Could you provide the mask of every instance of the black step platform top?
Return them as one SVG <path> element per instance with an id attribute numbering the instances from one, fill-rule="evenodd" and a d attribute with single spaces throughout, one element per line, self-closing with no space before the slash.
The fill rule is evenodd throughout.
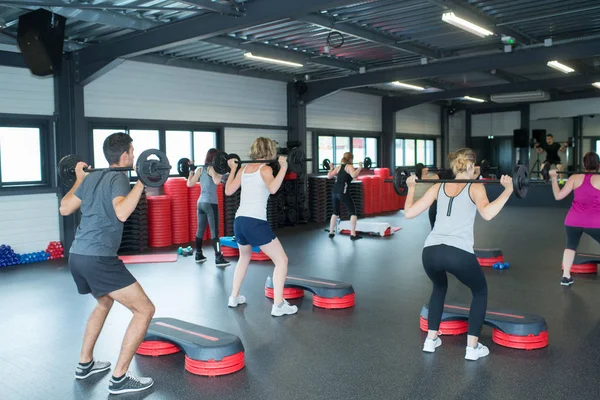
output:
<path id="1" fill-rule="evenodd" d="M 581 264 L 596 263 L 596 264 L 600 263 L 600 255 L 596 254 L 576 253 L 576 255 L 573 264 L 577 264 L 577 265 Z"/>
<path id="2" fill-rule="evenodd" d="M 499 257 L 503 255 L 502 251 L 498 248 L 491 248 L 489 249 L 474 249 L 474 253 L 477 258 L 490 258 Z"/>
<path id="3" fill-rule="evenodd" d="M 320 297 L 329 298 L 333 298 L 335 297 L 340 298 L 346 295 L 354 293 L 352 285 L 343 282 L 312 277 L 288 276 L 287 275 L 285 285 L 286 288 L 297 288 L 307 290 Z M 273 287 L 272 277 L 270 276 L 266 279 L 265 287 L 272 289 Z"/>
<path id="4" fill-rule="evenodd" d="M 231 334 L 172 318 L 153 318 L 144 339 L 146 341 L 152 340 L 169 342 L 178 346 L 190 359 L 204 361 L 214 360 L 217 361 L 221 360 L 225 357 L 245 351 L 240 338 Z"/>
<path id="5" fill-rule="evenodd" d="M 488 308 L 484 322 L 487 325 L 497 329 L 507 334 L 519 336 L 535 335 L 536 336 L 543 332 L 547 332 L 547 326 L 544 318 L 533 314 L 529 314 L 508 310 Z M 442 321 L 461 320 L 468 320 L 469 310 L 469 306 L 461 304 L 445 304 L 442 316 Z M 420 314 L 424 319 L 428 319 L 428 309 L 429 303 L 423 306 Z"/>

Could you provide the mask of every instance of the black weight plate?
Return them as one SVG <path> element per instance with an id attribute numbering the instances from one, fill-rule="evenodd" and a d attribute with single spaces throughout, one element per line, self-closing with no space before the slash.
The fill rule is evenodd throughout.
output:
<path id="1" fill-rule="evenodd" d="M 410 175 L 407 170 L 403 170 L 397 167 L 394 172 L 393 180 L 392 184 L 393 184 L 394 189 L 399 196 L 404 196 L 408 193 L 408 188 L 406 182 L 407 179 Z"/>
<path id="2" fill-rule="evenodd" d="M 322 165 L 323 169 L 327 171 L 329 171 L 331 168 L 331 161 L 327 158 L 323 160 Z"/>
<path id="3" fill-rule="evenodd" d="M 75 168 L 78 162 L 83 161 L 81 157 L 77 155 L 67 155 L 60 160 L 58 164 L 58 172 L 60 180 L 65 186 L 69 188 L 73 186 L 76 180 Z"/>
<path id="4" fill-rule="evenodd" d="M 288 169 L 291 172 L 299 173 L 304 171 L 304 166 L 306 157 L 302 149 L 298 148 L 292 148 L 287 155 Z"/>
<path id="5" fill-rule="evenodd" d="M 228 154 L 222 151 L 218 151 L 214 156 L 213 161 L 213 166 L 215 170 L 218 174 L 223 175 L 231 171 L 227 163 L 228 159 Z"/>
<path id="6" fill-rule="evenodd" d="M 179 176 L 187 178 L 189 176 L 190 170 L 195 170 L 195 166 L 191 166 L 191 161 L 187 158 L 182 158 L 178 161 L 177 168 L 177 169 Z"/>
<path id="7" fill-rule="evenodd" d="M 168 180 L 171 168 L 169 161 L 165 153 L 156 149 L 149 149 L 142 152 L 138 158 L 136 165 L 136 172 L 140 180 L 148 187 L 161 187 Z M 155 158 L 149 158 L 151 157 L 157 157 Z"/>
<path id="8" fill-rule="evenodd" d="M 517 198 L 522 199 L 526 197 L 527 195 L 529 185 L 529 181 L 527 168 L 523 165 L 517 165 L 515 169 L 513 176 L 513 186 L 514 192 Z"/>
<path id="9" fill-rule="evenodd" d="M 371 169 L 372 165 L 372 161 L 370 157 L 365 157 L 364 161 L 363 166 L 365 169 Z"/>

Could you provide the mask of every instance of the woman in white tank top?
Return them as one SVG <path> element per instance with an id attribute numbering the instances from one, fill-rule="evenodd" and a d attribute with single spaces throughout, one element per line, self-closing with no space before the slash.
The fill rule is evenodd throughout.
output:
<path id="1" fill-rule="evenodd" d="M 238 170 L 239 164 L 233 159 L 228 160 L 230 172 L 225 189 L 225 195 L 230 196 L 241 187 L 241 197 L 234 223 L 234 233 L 239 249 L 239 259 L 235 270 L 231 295 L 227 306 L 234 307 L 245 303 L 246 298 L 239 293 L 251 258 L 253 247 L 259 247 L 275 264 L 273 275 L 274 299 L 271 316 L 280 316 L 297 313 L 297 307 L 291 305 L 283 299 L 283 293 L 288 267 L 288 258 L 280 242 L 272 231 L 267 221 L 267 215 L 266 211 L 269 195 L 274 194 L 279 190 L 287 171 L 287 157 L 279 156 L 280 169 L 277 176 L 273 177 L 273 171 L 271 167 L 261 162 L 249 163 Z M 250 152 L 250 159 L 255 160 L 275 159 L 276 155 L 276 145 L 274 141 L 268 138 L 259 137 L 253 142 Z"/>

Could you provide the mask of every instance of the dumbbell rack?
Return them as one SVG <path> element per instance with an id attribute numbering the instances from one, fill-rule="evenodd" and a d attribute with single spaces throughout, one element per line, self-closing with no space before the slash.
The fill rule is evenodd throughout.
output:
<path id="1" fill-rule="evenodd" d="M 143 193 L 136 207 L 136 208 L 124 224 L 123 230 L 123 234 L 118 254 L 138 254 L 148 249 L 148 241 L 149 237 L 148 224 L 148 205 L 146 195 L 147 194 Z"/>

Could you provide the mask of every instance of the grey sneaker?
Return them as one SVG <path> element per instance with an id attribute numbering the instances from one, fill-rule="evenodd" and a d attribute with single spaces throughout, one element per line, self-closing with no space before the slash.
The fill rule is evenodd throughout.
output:
<path id="1" fill-rule="evenodd" d="M 289 315 L 297 313 L 298 309 L 298 307 L 293 305 L 290 305 L 285 299 L 280 307 L 274 304 L 273 303 L 271 315 L 277 317 L 285 315 Z"/>
<path id="2" fill-rule="evenodd" d="M 92 362 L 86 367 L 81 364 L 81 363 L 77 365 L 75 376 L 76 379 L 84 379 L 94 374 L 99 373 L 106 371 L 110 369 L 111 363 L 109 362 L 105 362 L 92 360 Z"/>
<path id="3" fill-rule="evenodd" d="M 238 305 L 243 304 L 247 301 L 246 300 L 245 296 L 241 295 L 239 295 L 235 298 L 231 296 L 229 297 L 228 306 L 228 307 L 233 308 L 237 307 Z"/>
<path id="4" fill-rule="evenodd" d="M 435 352 L 436 348 L 441 346 L 442 342 L 440 338 L 438 336 L 435 340 L 427 338 L 426 339 L 424 343 L 423 350 L 424 352 L 428 352 L 431 353 Z"/>
<path id="5" fill-rule="evenodd" d="M 114 381 L 114 377 L 110 378 L 108 391 L 112 394 L 121 394 L 126 393 L 137 392 L 142 391 L 148 389 L 153 386 L 154 381 L 150 378 L 142 377 L 135 377 L 132 373 L 128 371 L 125 376 L 118 381 Z"/>

